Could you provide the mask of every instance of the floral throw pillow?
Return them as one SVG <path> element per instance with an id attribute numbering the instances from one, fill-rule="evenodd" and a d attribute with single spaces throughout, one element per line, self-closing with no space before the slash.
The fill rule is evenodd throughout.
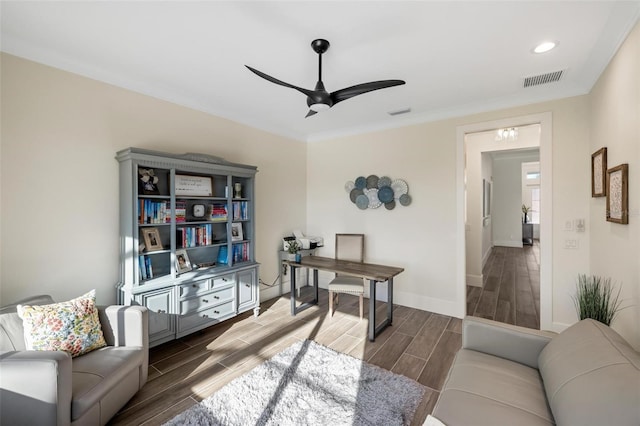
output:
<path id="1" fill-rule="evenodd" d="M 46 305 L 18 305 L 17 310 L 20 317 L 23 321 L 24 333 L 27 350 L 54 351 L 66 351 L 73 357 L 81 355 L 106 345 L 99 320 L 97 308 L 95 304 L 95 289 L 84 295 L 69 301 Z"/>

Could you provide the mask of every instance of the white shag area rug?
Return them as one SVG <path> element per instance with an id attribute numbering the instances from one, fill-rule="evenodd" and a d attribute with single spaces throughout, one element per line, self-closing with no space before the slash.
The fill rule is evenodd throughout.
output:
<path id="1" fill-rule="evenodd" d="M 408 425 L 425 392 L 425 387 L 415 381 L 338 352 L 309 340 L 304 340 L 289 347 L 254 369 L 230 382 L 213 395 L 175 417 L 165 425 L 374 425 Z"/>

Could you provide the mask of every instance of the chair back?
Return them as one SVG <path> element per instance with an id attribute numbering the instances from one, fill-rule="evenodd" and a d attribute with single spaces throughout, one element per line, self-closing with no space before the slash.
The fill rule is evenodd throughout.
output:
<path id="1" fill-rule="evenodd" d="M 364 234 L 336 234 L 335 239 L 335 259 L 344 260 L 355 262 L 364 262 Z"/>

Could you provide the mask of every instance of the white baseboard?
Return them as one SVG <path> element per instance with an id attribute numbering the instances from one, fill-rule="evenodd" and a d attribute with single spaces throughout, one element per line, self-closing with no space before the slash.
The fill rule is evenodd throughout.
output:
<path id="1" fill-rule="evenodd" d="M 458 318 L 463 318 L 465 314 L 464 309 L 458 302 L 454 301 L 439 299 L 417 295 L 413 293 L 401 292 L 394 288 L 394 304 L 400 305 L 444 315 L 450 316 Z"/>
<path id="2" fill-rule="evenodd" d="M 494 247 L 496 246 L 509 247 L 522 248 L 523 246 L 522 242 L 514 241 L 494 241 Z"/>
<path id="3" fill-rule="evenodd" d="M 466 284 L 470 286 L 481 287 L 483 287 L 483 275 L 479 275 L 467 274 L 466 277 Z"/>

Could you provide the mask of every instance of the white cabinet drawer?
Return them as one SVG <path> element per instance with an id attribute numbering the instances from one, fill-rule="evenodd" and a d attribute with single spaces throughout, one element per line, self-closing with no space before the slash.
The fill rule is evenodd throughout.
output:
<path id="1" fill-rule="evenodd" d="M 221 303 L 230 300 L 234 299 L 234 287 L 229 287 L 217 291 L 213 291 L 196 297 L 184 300 L 180 302 L 180 314 L 184 315 L 207 308 L 207 307 Z"/>
<path id="2" fill-rule="evenodd" d="M 180 286 L 180 298 L 184 298 L 202 294 L 207 292 L 210 288 L 210 280 L 201 281 L 188 284 L 184 284 Z"/>
<path id="3" fill-rule="evenodd" d="M 179 331 L 181 332 L 196 327 L 209 323 L 215 323 L 220 319 L 224 319 L 227 317 L 235 314 L 234 301 L 232 300 L 221 305 L 209 308 L 190 315 L 179 318 Z"/>
<path id="4" fill-rule="evenodd" d="M 213 281 L 212 286 L 213 288 L 220 287 L 226 285 L 231 284 L 235 282 L 234 278 L 234 274 L 232 273 L 233 274 L 229 274 L 214 278 L 212 281 Z"/>

